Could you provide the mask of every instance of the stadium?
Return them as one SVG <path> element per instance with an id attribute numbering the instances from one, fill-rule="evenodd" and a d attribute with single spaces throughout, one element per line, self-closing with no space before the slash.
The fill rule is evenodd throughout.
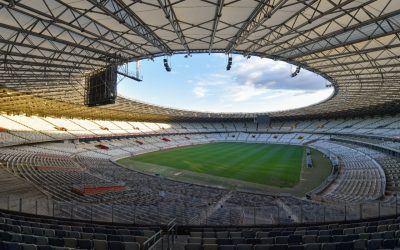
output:
<path id="1" fill-rule="evenodd" d="M 276 249 L 310 250 L 351 249 L 400 249 L 399 193 L 400 189 L 400 1 L 393 0 L 77 0 L 0 0 L 0 249 L 10 250 L 119 249 L 251 250 Z M 332 91 L 327 99 L 300 108 L 263 112 L 209 112 L 170 107 L 137 100 L 117 94 L 117 86 L 122 79 L 141 82 L 140 61 L 163 59 L 162 70 L 173 73 L 172 57 L 180 55 L 187 57 L 200 54 L 221 55 L 227 59 L 226 71 L 235 66 L 235 57 L 268 59 L 292 65 L 296 70 L 288 73 L 294 79 L 305 71 L 320 77 Z M 136 73 L 131 72 L 132 65 L 136 65 Z"/>

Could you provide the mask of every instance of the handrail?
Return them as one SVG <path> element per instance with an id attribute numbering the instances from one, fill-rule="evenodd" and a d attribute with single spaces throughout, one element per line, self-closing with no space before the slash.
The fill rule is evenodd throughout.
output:
<path id="1" fill-rule="evenodd" d="M 157 232 L 149 238 L 142 244 L 141 249 L 144 250 L 149 250 L 154 249 L 154 248 L 162 238 L 162 230 L 160 230 Z"/>
<path id="2" fill-rule="evenodd" d="M 176 226 L 177 228 L 176 218 L 173 218 L 167 225 L 167 235 L 168 239 L 167 244 L 167 249 L 170 249 L 170 246 L 175 244 L 175 239 L 177 230 Z"/>

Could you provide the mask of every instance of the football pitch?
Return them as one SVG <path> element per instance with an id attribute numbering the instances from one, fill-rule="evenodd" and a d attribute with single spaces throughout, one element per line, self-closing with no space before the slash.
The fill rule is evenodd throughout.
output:
<path id="1" fill-rule="evenodd" d="M 159 169 L 153 169 L 153 173 L 162 172 L 163 167 L 186 171 L 238 180 L 253 183 L 284 188 L 290 188 L 294 186 L 299 182 L 305 155 L 305 148 L 301 146 L 239 143 L 212 143 L 207 144 L 184 147 L 148 153 L 119 160 L 118 163 L 127 166 L 143 163 L 152 166 L 159 166 Z"/>

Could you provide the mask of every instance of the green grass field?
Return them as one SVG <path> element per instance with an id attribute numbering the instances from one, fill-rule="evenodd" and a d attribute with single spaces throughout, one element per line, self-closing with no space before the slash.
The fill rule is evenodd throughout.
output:
<path id="1" fill-rule="evenodd" d="M 119 160 L 118 163 L 125 165 L 131 165 L 135 163 L 145 163 L 177 169 L 186 170 L 195 172 L 260 184 L 279 187 L 293 187 L 299 182 L 305 151 L 304 147 L 288 145 L 254 144 L 242 143 L 214 143 L 154 152 Z"/>

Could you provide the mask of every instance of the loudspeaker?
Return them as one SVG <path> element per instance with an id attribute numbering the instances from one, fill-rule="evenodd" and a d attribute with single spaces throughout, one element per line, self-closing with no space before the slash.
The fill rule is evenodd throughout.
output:
<path id="1" fill-rule="evenodd" d="M 97 71 L 85 77 L 85 97 L 84 104 L 89 107 L 96 106 L 111 104 L 114 104 L 117 96 L 117 66 L 112 65 L 103 70 Z"/>

